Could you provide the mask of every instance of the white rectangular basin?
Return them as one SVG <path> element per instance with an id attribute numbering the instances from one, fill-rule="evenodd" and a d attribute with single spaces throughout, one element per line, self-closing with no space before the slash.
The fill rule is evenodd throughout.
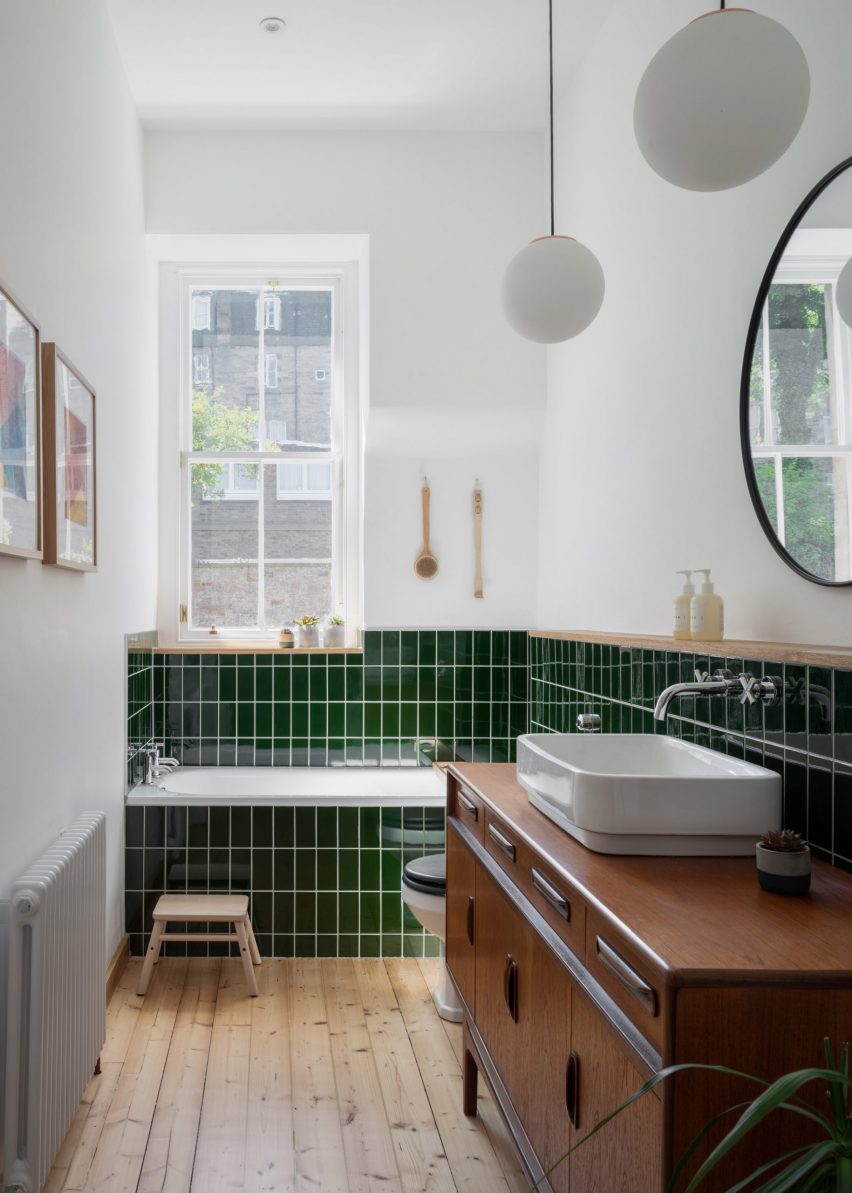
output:
<path id="1" fill-rule="evenodd" d="M 613 854 L 679 855 L 748 855 L 763 832 L 781 826 L 782 800 L 780 776 L 773 771 L 667 736 L 620 734 L 529 734 L 518 737 L 517 772 L 532 804 L 591 850 Z"/>

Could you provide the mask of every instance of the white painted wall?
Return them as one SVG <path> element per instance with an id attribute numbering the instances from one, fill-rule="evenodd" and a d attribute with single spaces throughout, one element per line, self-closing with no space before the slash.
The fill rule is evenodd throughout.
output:
<path id="1" fill-rule="evenodd" d="M 156 405 L 152 275 L 146 263 L 142 202 L 141 136 L 102 0 L 70 5 L 66 0 L 5 0 L 0 11 L 0 43 L 5 47 L 0 82 L 0 275 L 41 323 L 44 340 L 55 339 L 93 384 L 98 394 L 98 572 L 86 576 L 0 555 L 0 899 L 15 878 L 81 809 L 105 809 L 108 814 L 108 947 L 117 944 L 123 923 L 123 822 L 126 665 L 123 634 L 154 625 L 156 549 Z"/>
<path id="2" fill-rule="evenodd" d="M 272 133 L 240 134 L 149 132 L 146 136 L 146 225 L 161 246 L 163 235 L 367 235 L 369 239 L 369 409 L 365 487 L 365 625 L 526 625 L 533 617 L 538 492 L 528 425 L 531 410 L 540 411 L 545 393 L 545 352 L 508 330 L 500 306 L 500 281 L 506 261 L 544 226 L 545 191 L 541 138 L 532 134 Z M 411 570 L 420 539 L 419 488 L 422 467 L 435 480 L 436 528 L 447 563 L 438 582 L 414 586 Z M 492 572 L 486 600 L 472 601 L 472 524 L 467 493 L 477 472 L 488 489 L 487 526 Z M 398 435 L 374 434 L 383 412 L 405 410 L 411 416 Z M 509 430 L 483 451 L 483 436 L 495 414 Z M 522 441 L 525 458 L 513 467 L 513 436 Z M 458 412 L 476 413 L 476 419 L 452 423 Z"/>
<path id="3" fill-rule="evenodd" d="M 677 568 L 711 566 L 726 604 L 727 633 L 732 637 L 852 644 L 852 589 L 829 590 L 798 578 L 771 549 L 751 508 L 742 466 L 738 422 L 740 372 L 747 325 L 762 275 L 778 237 L 797 204 L 823 174 L 851 152 L 852 82 L 847 51 L 852 41 L 852 9 L 845 0 L 822 0 L 817 9 L 793 0 L 773 0 L 770 15 L 788 27 L 806 50 L 812 77 L 812 99 L 804 127 L 787 155 L 760 179 L 730 192 L 704 195 L 682 191 L 659 180 L 640 156 L 632 134 L 633 99 L 641 74 L 658 47 L 701 8 L 670 0 L 618 1 L 569 89 L 556 100 L 558 231 L 575 234 L 599 254 L 608 286 L 604 307 L 593 326 L 575 341 L 549 350 L 549 379 L 541 497 L 541 551 L 538 622 L 552 628 L 669 633 Z"/>

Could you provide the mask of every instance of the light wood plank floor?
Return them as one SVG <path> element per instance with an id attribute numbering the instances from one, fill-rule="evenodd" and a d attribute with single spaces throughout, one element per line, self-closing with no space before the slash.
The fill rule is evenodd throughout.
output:
<path id="1" fill-rule="evenodd" d="M 494 1104 L 480 1083 L 479 1117 L 466 1119 L 461 1106 L 461 1028 L 438 1018 L 429 991 L 437 979 L 435 960 L 265 960 L 258 972 L 260 997 L 246 997 L 239 960 L 165 959 L 158 964 L 146 999 L 134 995 L 141 961 L 130 962 L 110 1003 L 101 1075 L 92 1078 L 45 1187 L 45 1193 L 308 1193 L 528 1193 L 529 1187 Z"/>

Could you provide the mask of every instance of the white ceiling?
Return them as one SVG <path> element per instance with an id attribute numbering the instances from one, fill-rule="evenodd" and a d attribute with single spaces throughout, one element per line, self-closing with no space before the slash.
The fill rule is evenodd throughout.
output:
<path id="1" fill-rule="evenodd" d="M 547 0 L 108 0 L 127 76 L 143 122 L 153 128 L 215 128 L 517 130 L 543 128 L 547 114 Z M 561 84 L 573 70 L 610 7 L 613 0 L 556 0 L 557 67 Z M 279 15 L 288 27 L 278 34 L 267 34 L 258 27 L 261 17 Z"/>

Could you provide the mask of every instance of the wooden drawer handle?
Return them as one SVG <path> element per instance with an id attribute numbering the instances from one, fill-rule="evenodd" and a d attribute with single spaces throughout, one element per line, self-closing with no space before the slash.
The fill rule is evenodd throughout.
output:
<path id="1" fill-rule="evenodd" d="M 596 951 L 601 962 L 626 988 L 645 1008 L 653 1017 L 657 1011 L 657 1003 L 656 994 L 652 987 L 603 939 L 597 935 L 596 940 Z"/>
<path id="2" fill-rule="evenodd" d="M 474 944 L 474 911 L 475 903 L 474 896 L 469 896 L 468 899 L 466 919 L 466 930 L 468 941 L 471 946 Z"/>
<path id="3" fill-rule="evenodd" d="M 474 821 L 478 821 L 478 814 L 479 810 L 477 806 L 469 797 L 464 794 L 463 790 L 459 789 L 457 793 L 457 799 L 459 807 Z"/>
<path id="4" fill-rule="evenodd" d="M 555 911 L 567 921 L 571 920 L 571 913 L 570 902 L 535 868 L 531 868 L 532 883 L 534 887 Z"/>
<path id="5" fill-rule="evenodd" d="M 489 836 L 494 843 L 511 861 L 515 862 L 516 848 L 513 842 L 492 824 L 488 825 Z"/>
<path id="6" fill-rule="evenodd" d="M 566 1075 L 566 1107 L 571 1125 L 576 1129 L 579 1125 L 579 1058 L 576 1051 L 572 1051 L 567 1062 Z"/>
<path id="7" fill-rule="evenodd" d="M 504 972 L 504 999 L 512 1020 L 517 1023 L 518 1019 L 518 966 L 511 954 L 507 954 Z"/>

